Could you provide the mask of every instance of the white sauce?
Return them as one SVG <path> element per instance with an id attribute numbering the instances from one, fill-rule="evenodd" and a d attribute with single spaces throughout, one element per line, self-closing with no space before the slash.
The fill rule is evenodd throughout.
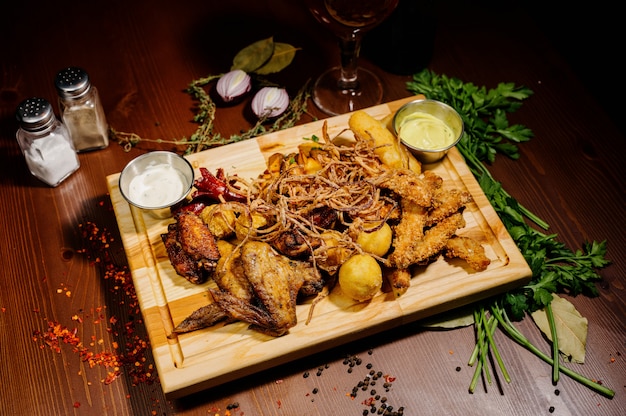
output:
<path id="1" fill-rule="evenodd" d="M 181 172 L 167 164 L 160 164 L 147 167 L 144 173 L 132 179 L 129 186 L 129 198 L 139 205 L 146 207 L 164 207 L 172 204 L 182 197 L 185 190 L 185 181 Z"/>

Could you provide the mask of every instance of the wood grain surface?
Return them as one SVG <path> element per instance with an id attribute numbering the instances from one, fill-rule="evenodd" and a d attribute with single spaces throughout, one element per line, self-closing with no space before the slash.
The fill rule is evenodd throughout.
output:
<path id="1" fill-rule="evenodd" d="M 117 0 L 65 3 L 37 0 L 3 2 L 0 12 L 0 271 L 0 415 L 66 415 L 289 416 L 362 415 L 371 392 L 360 390 L 355 400 L 347 396 L 371 369 L 395 377 L 391 390 L 375 387 L 396 410 L 403 405 L 406 415 L 515 416 L 623 415 L 626 408 L 626 215 L 624 109 L 621 54 L 619 3 L 571 4 L 549 11 L 545 2 L 409 0 L 420 7 L 407 50 L 421 58 L 428 69 L 489 89 L 504 81 L 528 87 L 534 92 L 509 119 L 509 123 L 527 126 L 535 136 L 520 146 L 520 158 L 514 161 L 499 155 L 488 167 L 491 174 L 515 199 L 551 225 L 547 232 L 574 251 L 587 241 L 606 241 L 611 265 L 601 270 L 597 297 L 564 295 L 589 322 L 585 364 L 563 364 L 617 392 L 613 400 L 602 397 L 567 376 L 552 384 L 551 367 L 498 331 L 493 335 L 512 381 L 506 382 L 494 366 L 492 384 L 481 378 L 473 395 L 467 390 L 475 369 L 467 364 L 476 340 L 472 326 L 437 331 L 412 322 L 177 399 L 165 398 L 133 284 L 105 269 L 102 259 L 85 253 L 84 228 L 91 223 L 106 237 L 111 263 L 121 270 L 129 266 L 105 178 L 118 172 L 135 157 L 152 150 L 185 151 L 167 140 L 193 135 L 196 103 L 183 91 L 192 80 L 228 71 L 234 54 L 249 43 L 271 36 L 300 48 L 291 66 L 271 79 L 293 92 L 340 60 L 335 39 L 311 18 L 300 2 L 287 0 L 171 1 Z M 35 95 L 55 101 L 54 74 L 69 64 L 84 67 L 99 90 L 110 127 L 146 138 L 127 152 L 115 141 L 106 149 L 79 155 L 82 167 L 58 188 L 49 189 L 30 175 L 15 139 L 15 109 L 21 100 Z M 60 344 L 58 352 L 37 340 L 36 333 L 46 333 L 55 322 L 73 331 L 90 351 L 124 356 L 120 378 L 105 384 L 108 369 L 100 365 L 90 367 L 70 344 Z M 412 96 L 406 87 L 412 76 L 385 70 L 384 60 L 399 59 L 391 47 L 382 49 L 382 62 L 365 46 L 359 62 L 382 78 L 385 103 Z M 226 136 L 244 131 L 254 124 L 248 100 L 217 108 L 214 130 Z M 528 316 L 515 325 L 535 345 L 548 354 L 551 347 Z M 310 103 L 299 125 L 327 117 Z M 149 380 L 137 378 L 140 369 L 152 372 Z"/>

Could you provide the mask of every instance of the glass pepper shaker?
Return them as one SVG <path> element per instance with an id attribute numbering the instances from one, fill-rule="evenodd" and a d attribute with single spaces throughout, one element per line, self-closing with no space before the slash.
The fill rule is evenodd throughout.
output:
<path id="1" fill-rule="evenodd" d="M 58 120 L 53 111 L 51 104 L 43 98 L 34 97 L 25 100 L 17 107 L 16 116 L 20 124 L 16 137 L 31 174 L 52 187 L 57 186 L 80 167 L 80 163 L 72 141 L 65 125 Z"/>
<path id="2" fill-rule="evenodd" d="M 81 152 L 106 148 L 109 143 L 107 122 L 97 89 L 91 84 L 90 79 L 86 71 L 77 67 L 68 67 L 58 72 L 55 79 L 55 84 L 59 97 L 59 106 L 62 119 L 69 131 L 77 152 Z"/>

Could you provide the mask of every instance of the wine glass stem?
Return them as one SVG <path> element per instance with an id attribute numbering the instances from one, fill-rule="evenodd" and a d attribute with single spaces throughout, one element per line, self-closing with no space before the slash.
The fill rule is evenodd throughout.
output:
<path id="1" fill-rule="evenodd" d="M 355 90 L 359 88 L 359 84 L 357 74 L 358 60 L 361 44 L 361 36 L 358 34 L 352 34 L 345 37 L 341 37 L 339 40 L 339 44 L 341 53 L 341 74 L 338 83 L 339 88 L 343 90 Z"/>

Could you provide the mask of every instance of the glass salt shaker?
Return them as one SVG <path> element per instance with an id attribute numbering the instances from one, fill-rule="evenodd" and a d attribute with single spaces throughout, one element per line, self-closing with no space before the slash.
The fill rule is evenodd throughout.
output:
<path id="1" fill-rule="evenodd" d="M 52 187 L 56 187 L 64 180 L 79 168 L 80 164 L 78 157 L 68 131 L 64 124 L 57 119 L 49 102 L 42 98 L 35 97 L 24 100 L 18 107 L 16 113 L 20 126 L 16 134 L 17 139 L 31 174 Z"/>
<path id="2" fill-rule="evenodd" d="M 77 152 L 81 152 L 106 148 L 109 143 L 107 122 L 97 89 L 91 84 L 90 79 L 86 71 L 77 67 L 68 67 L 58 72 L 55 79 L 55 84 L 59 97 L 59 106 L 62 119 L 69 131 Z"/>

